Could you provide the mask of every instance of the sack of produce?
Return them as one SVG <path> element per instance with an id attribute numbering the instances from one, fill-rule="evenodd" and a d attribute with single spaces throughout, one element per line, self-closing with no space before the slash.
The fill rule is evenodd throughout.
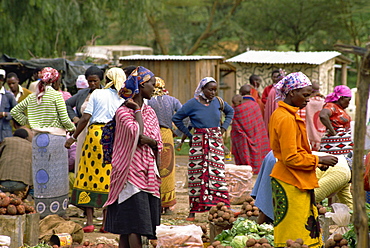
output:
<path id="1" fill-rule="evenodd" d="M 225 164 L 225 179 L 228 186 L 230 204 L 236 205 L 241 204 L 246 201 L 247 197 L 249 197 L 253 187 L 252 177 L 253 177 L 252 167 L 248 165 L 241 165 Z"/>
<path id="2" fill-rule="evenodd" d="M 203 248 L 202 236 L 203 232 L 201 227 L 194 225 L 180 226 L 171 226 L 161 225 L 156 228 L 156 235 L 158 240 L 157 244 L 157 248 L 174 248 L 178 247 L 199 248 Z"/>

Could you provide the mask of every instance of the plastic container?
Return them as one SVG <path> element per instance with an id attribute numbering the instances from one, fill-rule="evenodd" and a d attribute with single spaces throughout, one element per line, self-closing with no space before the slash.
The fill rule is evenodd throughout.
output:
<path id="1" fill-rule="evenodd" d="M 8 248 L 10 246 L 11 242 L 11 238 L 9 236 L 1 235 L 0 236 L 0 248 Z"/>

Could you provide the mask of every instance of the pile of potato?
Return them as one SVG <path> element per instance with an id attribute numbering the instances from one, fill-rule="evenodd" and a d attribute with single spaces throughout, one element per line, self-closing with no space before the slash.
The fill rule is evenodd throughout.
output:
<path id="1" fill-rule="evenodd" d="M 347 240 L 343 238 L 342 234 L 336 233 L 333 237 L 332 239 L 328 239 L 325 243 L 325 248 L 338 248 L 348 248 L 348 242 Z"/>
<path id="2" fill-rule="evenodd" d="M 319 215 L 325 215 L 325 214 L 327 211 L 326 207 L 323 207 L 321 204 L 317 204 L 318 212 Z"/>
<path id="3" fill-rule="evenodd" d="M 226 206 L 225 207 L 225 203 L 221 202 L 220 201 L 217 205 L 212 207 L 209 212 L 208 220 L 216 225 L 223 226 L 232 224 L 236 219 L 234 216 L 234 212 Z"/>
<path id="4" fill-rule="evenodd" d="M 308 245 L 305 245 L 302 239 L 297 239 L 294 241 L 290 239 L 286 241 L 286 247 L 297 248 L 308 248 Z"/>
<path id="5" fill-rule="evenodd" d="M 251 238 L 249 239 L 248 239 L 246 243 L 246 247 L 257 248 L 259 247 L 264 248 L 272 248 L 272 246 L 271 246 L 266 238 L 256 239 L 258 240 Z"/>
<path id="6" fill-rule="evenodd" d="M 21 215 L 31 213 L 36 213 L 35 208 L 26 203 L 22 201 L 22 198 L 13 194 L 0 192 L 0 215 Z"/>
<path id="7" fill-rule="evenodd" d="M 211 246 L 206 247 L 209 248 L 232 248 L 232 246 L 225 246 L 221 245 L 221 242 L 219 241 L 214 241 L 211 245 Z"/>
<path id="8" fill-rule="evenodd" d="M 242 205 L 242 209 L 238 217 L 242 217 L 247 218 L 253 216 L 257 216 L 259 215 L 259 211 L 258 207 L 254 205 L 254 200 L 250 195 Z"/>
<path id="9" fill-rule="evenodd" d="M 210 238 L 207 234 L 207 225 L 202 225 L 200 226 L 201 228 L 203 233 L 202 236 L 202 242 L 204 243 L 208 243 L 210 242 Z"/>

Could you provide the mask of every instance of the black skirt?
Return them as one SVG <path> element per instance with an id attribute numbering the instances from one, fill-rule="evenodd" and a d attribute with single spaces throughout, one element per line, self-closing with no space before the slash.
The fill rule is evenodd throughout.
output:
<path id="1" fill-rule="evenodd" d="M 156 239 L 156 226 L 160 225 L 161 202 L 160 198 L 154 197 L 153 195 L 146 192 L 141 191 L 135 194 L 125 201 L 120 204 L 117 201 L 107 207 L 107 213 L 105 227 L 104 226 L 105 231 L 116 234 L 128 234 L 135 233 L 149 238 L 150 239 Z"/>

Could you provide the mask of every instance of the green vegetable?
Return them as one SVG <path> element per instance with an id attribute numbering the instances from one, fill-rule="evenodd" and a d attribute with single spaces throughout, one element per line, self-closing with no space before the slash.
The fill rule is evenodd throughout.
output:
<path id="1" fill-rule="evenodd" d="M 248 239 L 246 236 L 235 236 L 233 240 L 231 241 L 230 245 L 234 248 L 244 248 L 246 245 L 246 243 Z"/>

